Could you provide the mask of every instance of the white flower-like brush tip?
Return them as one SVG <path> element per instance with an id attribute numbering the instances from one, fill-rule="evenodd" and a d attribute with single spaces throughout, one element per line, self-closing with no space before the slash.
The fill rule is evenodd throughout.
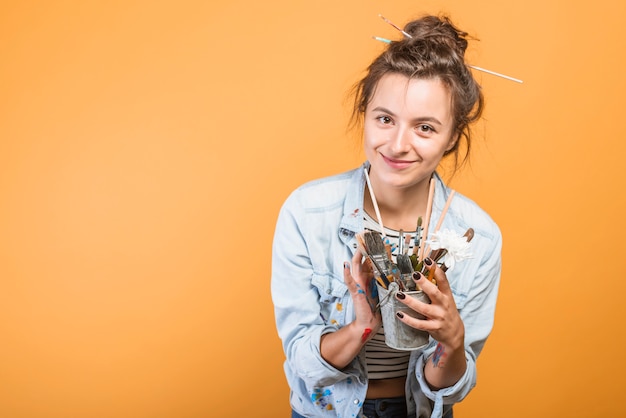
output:
<path id="1" fill-rule="evenodd" d="M 444 263 L 448 270 L 452 270 L 456 263 L 471 257 L 470 248 L 470 244 L 467 240 L 467 237 L 448 229 L 444 229 L 439 231 L 432 233 L 430 239 L 425 242 L 434 250 L 445 248 L 448 251 L 444 257 Z"/>

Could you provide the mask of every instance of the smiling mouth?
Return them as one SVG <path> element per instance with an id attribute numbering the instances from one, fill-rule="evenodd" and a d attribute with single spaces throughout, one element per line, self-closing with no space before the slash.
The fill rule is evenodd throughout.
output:
<path id="1" fill-rule="evenodd" d="M 389 164 L 394 166 L 405 167 L 414 163 L 414 161 L 410 160 L 404 160 L 394 159 L 381 154 L 381 155 L 385 161 Z"/>

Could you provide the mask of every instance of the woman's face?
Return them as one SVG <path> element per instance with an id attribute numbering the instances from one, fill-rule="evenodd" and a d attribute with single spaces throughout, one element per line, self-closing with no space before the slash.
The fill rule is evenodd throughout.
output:
<path id="1" fill-rule="evenodd" d="M 453 147 L 458 136 L 452 135 L 453 125 L 450 94 L 439 79 L 411 79 L 399 74 L 387 74 L 380 79 L 364 114 L 364 147 L 366 156 L 371 164 L 370 175 L 372 182 L 377 184 L 376 189 L 382 187 L 408 188 L 425 184 L 438 165 L 445 151 Z"/>

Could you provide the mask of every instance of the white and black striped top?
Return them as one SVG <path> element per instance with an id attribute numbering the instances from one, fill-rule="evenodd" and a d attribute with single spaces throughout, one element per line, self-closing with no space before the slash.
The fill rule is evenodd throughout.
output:
<path id="1" fill-rule="evenodd" d="M 372 339 L 366 343 L 365 349 L 365 353 L 368 376 L 368 379 L 383 379 L 401 377 L 407 376 L 407 372 L 410 354 L 410 351 L 402 351 L 394 349 L 386 345 L 385 340 L 384 331 L 382 326 Z"/>

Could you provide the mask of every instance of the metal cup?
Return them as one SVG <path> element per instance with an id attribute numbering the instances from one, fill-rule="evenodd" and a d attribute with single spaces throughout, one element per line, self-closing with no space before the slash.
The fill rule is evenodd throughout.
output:
<path id="1" fill-rule="evenodd" d="M 397 300 L 396 295 L 399 289 L 396 282 L 391 282 L 388 289 L 386 289 L 378 284 L 377 285 L 386 344 L 390 347 L 395 349 L 408 351 L 422 348 L 428 344 L 429 340 L 429 334 L 425 331 L 420 330 L 410 327 L 399 320 L 396 315 L 398 311 L 418 319 L 425 319 L 425 317 Z M 422 290 L 403 292 L 407 297 L 411 297 L 426 303 L 430 303 L 430 299 Z"/>

